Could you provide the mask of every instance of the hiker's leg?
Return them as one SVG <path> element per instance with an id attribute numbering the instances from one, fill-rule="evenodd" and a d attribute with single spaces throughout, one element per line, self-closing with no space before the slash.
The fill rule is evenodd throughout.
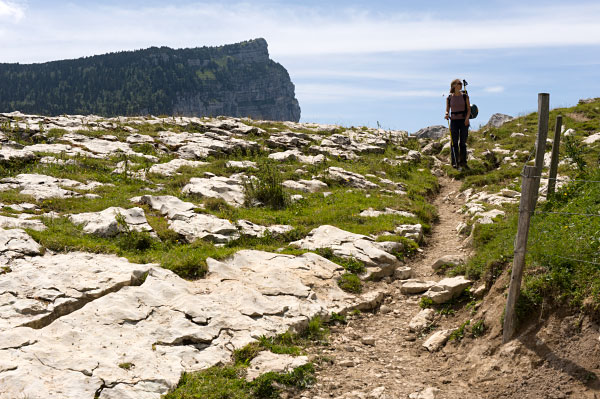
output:
<path id="1" fill-rule="evenodd" d="M 458 167 L 459 159 L 459 144 L 458 146 L 460 135 L 460 125 L 456 122 L 460 122 L 457 120 L 451 120 L 450 128 L 451 132 L 451 163 L 453 167 Z"/>
<path id="2" fill-rule="evenodd" d="M 459 143 L 459 164 L 463 166 L 467 164 L 467 148 L 468 130 L 468 126 L 465 126 L 464 121 L 465 120 L 461 120 L 460 132 Z"/>

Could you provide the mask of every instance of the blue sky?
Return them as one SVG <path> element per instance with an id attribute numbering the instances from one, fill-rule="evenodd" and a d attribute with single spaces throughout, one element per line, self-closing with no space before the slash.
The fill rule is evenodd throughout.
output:
<path id="1" fill-rule="evenodd" d="M 291 75 L 302 110 L 302 121 L 374 126 L 415 131 L 422 127 L 443 123 L 444 99 L 451 79 L 462 78 L 468 80 L 471 100 L 480 107 L 480 115 L 474 124 L 485 123 L 491 114 L 499 112 L 515 115 L 537 110 L 537 92 L 550 92 L 551 107 L 574 105 L 580 98 L 600 96 L 600 3 L 596 1 L 574 1 L 570 3 L 555 1 L 426 1 L 295 1 L 259 0 L 250 2 L 230 1 L 70 1 L 0 0 L 0 62 L 40 62 L 163 45 L 175 48 L 220 45 L 260 37 L 268 41 L 271 58 L 285 66 Z"/>

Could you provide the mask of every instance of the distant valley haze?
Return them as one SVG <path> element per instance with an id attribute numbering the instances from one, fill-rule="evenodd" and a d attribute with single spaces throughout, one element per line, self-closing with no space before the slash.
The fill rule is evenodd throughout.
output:
<path id="1" fill-rule="evenodd" d="M 577 0 L 568 4 L 554 0 L 524 2 L 495 0 L 477 3 L 465 0 L 420 2 L 416 1 L 298 1 L 262 0 L 250 2 L 226 1 L 83 1 L 0 0 L 0 63 L 36 63 L 153 47 L 190 48 L 230 44 L 263 37 L 268 42 L 270 58 L 286 67 L 295 86 L 296 96 L 302 109 L 301 121 L 375 127 L 415 131 L 425 126 L 443 124 L 444 100 L 452 78 L 467 79 L 471 100 L 479 106 L 480 116 L 472 122 L 475 127 L 486 122 L 491 115 L 498 112 L 515 116 L 537 110 L 537 92 L 550 92 L 551 107 L 570 106 L 581 98 L 600 97 L 600 4 L 596 1 Z"/>

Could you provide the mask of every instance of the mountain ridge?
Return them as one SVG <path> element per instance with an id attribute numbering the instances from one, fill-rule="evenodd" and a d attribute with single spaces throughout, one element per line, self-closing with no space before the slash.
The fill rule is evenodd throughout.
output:
<path id="1" fill-rule="evenodd" d="M 167 47 L 155 47 L 139 50 L 116 52 L 73 59 L 31 64 L 0 64 L 0 109 L 4 111 L 18 110 L 27 113 L 51 115 L 70 114 L 97 114 L 102 116 L 162 114 L 186 116 L 215 116 L 220 115 L 282 121 L 299 121 L 301 109 L 295 95 L 295 88 L 286 69 L 269 58 L 268 45 L 265 39 L 257 39 L 224 46 L 174 49 Z"/>

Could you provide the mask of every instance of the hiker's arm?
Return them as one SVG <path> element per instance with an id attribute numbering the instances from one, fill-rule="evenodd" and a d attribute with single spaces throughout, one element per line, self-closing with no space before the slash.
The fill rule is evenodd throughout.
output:
<path id="1" fill-rule="evenodd" d="M 446 103 L 446 108 L 445 117 L 444 117 L 447 121 L 449 118 L 450 104 L 448 100 Z"/>

